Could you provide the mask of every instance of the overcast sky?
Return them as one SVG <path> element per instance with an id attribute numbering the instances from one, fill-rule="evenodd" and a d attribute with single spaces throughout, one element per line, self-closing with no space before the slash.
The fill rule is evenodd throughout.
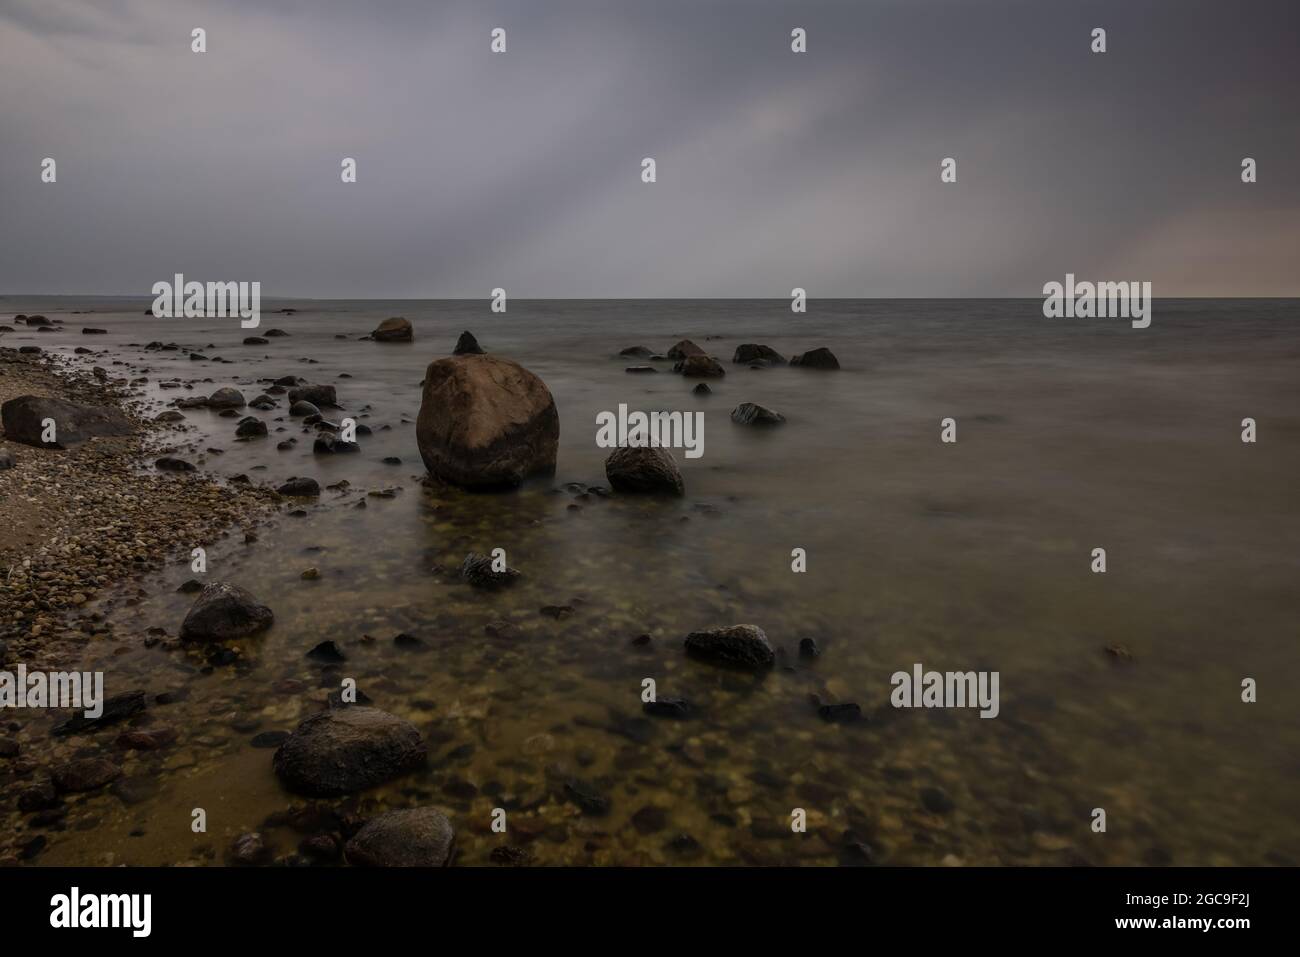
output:
<path id="1" fill-rule="evenodd" d="M 0 293 L 146 295 L 158 279 L 260 280 L 264 296 L 369 298 L 484 297 L 500 285 L 513 297 L 782 297 L 800 285 L 813 297 L 1038 295 L 1048 279 L 1151 280 L 1156 295 L 1300 295 L 1300 2 L 1293 0 L 1073 2 L 1069 0 L 590 0 L 0 0 Z M 1109 52 L 1090 53 L 1090 30 L 1107 28 Z M 358 183 L 340 182 L 342 157 L 357 158 Z M 1244 156 L 1258 160 L 1258 184 L 1240 183 Z M 807 29 L 808 53 L 790 52 L 791 28 Z M 506 28 L 508 53 L 491 54 L 489 32 Z M 940 183 L 940 161 L 957 159 L 957 184 Z M 190 30 L 206 28 L 208 53 L 191 53 Z M 641 183 L 641 159 L 656 158 L 658 183 Z M 41 161 L 57 160 L 57 184 L 41 183 Z"/>

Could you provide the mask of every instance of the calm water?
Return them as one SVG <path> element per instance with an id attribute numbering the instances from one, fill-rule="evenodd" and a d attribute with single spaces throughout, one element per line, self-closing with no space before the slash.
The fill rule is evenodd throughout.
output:
<path id="1" fill-rule="evenodd" d="M 498 843 L 526 845 L 538 863 L 836 864 L 849 831 L 884 864 L 1261 864 L 1299 861 L 1300 703 L 1295 696 L 1300 444 L 1300 329 L 1295 301 L 1159 301 L 1147 331 L 1113 320 L 1044 320 L 1038 301 L 817 301 L 800 317 L 781 302 L 513 302 L 503 317 L 480 302 L 266 302 L 260 330 L 241 330 L 235 320 L 159 320 L 140 315 L 147 301 L 8 299 L 0 309 L 66 319 L 67 334 L 6 333 L 4 344 L 111 350 L 87 361 L 149 379 L 151 409 L 183 393 L 155 388 L 173 376 L 258 393 L 257 379 L 293 374 L 337 386 L 346 412 L 372 427 L 359 456 L 312 457 L 310 437 L 280 409 L 265 413 L 272 439 L 234 443 L 234 421 L 191 410 L 182 450 L 216 474 L 279 483 L 293 474 L 351 483 L 296 518 L 282 513 L 247 547 L 237 534 L 210 549 L 210 576 L 243 584 L 275 609 L 275 627 L 240 646 L 241 664 L 201 674 L 201 659 L 141 645 L 146 627 L 176 631 L 191 600 L 173 590 L 191 574 L 183 562 L 146 581 L 141 604 L 100 603 L 125 639 L 94 649 L 110 689 L 188 690 L 186 701 L 152 710 L 152 721 L 182 730 L 173 749 L 127 758 L 126 769 L 157 792 L 132 806 L 106 791 L 76 799 L 68 830 L 52 833 L 41 863 L 175 863 L 218 861 L 233 835 L 262 827 L 282 854 L 304 835 L 265 821 L 291 805 L 249 730 L 292 730 L 347 675 L 379 706 L 415 722 L 430 741 L 429 769 L 336 804 L 360 812 L 435 803 L 454 820 L 462 863 L 484 864 Z M 449 352 L 462 329 L 543 377 L 562 420 L 558 475 L 509 495 L 471 495 L 425 487 L 413 429 L 424 365 Z M 605 484 L 594 416 L 619 407 L 705 411 L 704 457 L 680 461 L 688 492 L 681 501 L 585 496 L 565 483 Z M 1002 714 L 982 721 L 975 711 L 893 711 L 889 676 L 918 662 L 937 670 L 998 670 Z M 685 659 L 680 641 L 689 630 L 752 621 L 788 653 L 784 665 L 758 681 Z M 629 376 L 615 353 L 636 344 L 661 352 L 685 336 L 722 358 L 729 372 L 704 399 L 671 373 Z M 734 367 L 729 356 L 741 342 L 765 342 L 787 356 L 825 344 L 844 365 L 840 373 Z M 503 547 L 524 579 L 495 595 L 472 591 L 451 572 L 467 553 Z M 681 723 L 641 715 L 643 678 L 696 704 L 696 718 Z M 743 400 L 780 410 L 789 424 L 771 432 L 733 426 L 727 416 Z M 609 815 L 587 818 L 563 798 L 562 782 L 577 777 L 610 799 Z M 354 341 L 391 314 L 413 320 L 413 346 Z M 867 720 L 843 727 L 819 720 L 809 696 L 860 703 Z M 335 639 L 349 659 L 331 671 L 302 657 L 321 640 Z M 150 340 L 174 341 L 232 365 L 138 348 Z M 432 650 L 405 653 L 390 642 L 398 631 L 421 636 Z M 815 637 L 823 655 L 810 663 L 793 654 L 800 638 Z M 243 336 L 278 326 L 291 336 L 242 347 Z M 934 814 L 919 795 L 940 788 L 954 806 Z M 489 813 L 507 807 L 511 833 L 491 834 Z M 1091 548 L 1107 548 L 1109 573 L 1089 573 Z M 190 833 L 191 808 L 208 809 L 209 834 Z M 958 443 L 939 443 L 940 419 L 957 419 Z M 1243 677 L 1259 680 L 1259 703 L 1240 702 Z M 1244 416 L 1259 421 L 1259 443 L 1239 441 Z M 808 549 L 808 573 L 790 572 L 793 547 Z M 808 810 L 808 834 L 790 833 L 794 807 Z M 1107 833 L 1089 830 L 1095 807 L 1107 809 Z M 1135 660 L 1119 664 L 1102 649 L 1122 644 Z M 557 621 L 538 609 L 567 603 L 574 613 Z M 491 637 L 483 626 L 504 618 L 513 633 Z M 72 335 L 79 323 L 109 329 L 108 336 Z M 274 449 L 288 435 L 300 436 L 293 452 Z"/>

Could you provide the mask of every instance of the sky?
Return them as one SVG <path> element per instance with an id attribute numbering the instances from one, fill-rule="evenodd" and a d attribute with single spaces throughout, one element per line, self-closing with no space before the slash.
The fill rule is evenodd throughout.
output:
<path id="1" fill-rule="evenodd" d="M 1295 0 L 689 0 L 0 0 L 0 294 L 141 295 L 178 272 L 198 281 L 261 281 L 263 297 L 370 298 L 487 298 L 499 286 L 513 298 L 788 297 L 795 286 L 815 297 L 1039 296 L 1048 280 L 1152 281 L 1155 296 L 1300 296 L 1300 3 Z M 1257 160 L 1258 182 L 1241 183 L 1242 158 Z M 342 158 L 357 159 L 357 183 L 341 182 Z M 207 30 L 207 53 L 191 52 L 192 28 Z M 790 51 L 793 28 L 807 30 L 807 53 Z M 1091 52 L 1093 28 L 1106 28 L 1107 53 Z M 957 182 L 940 182 L 941 161 L 955 158 Z M 642 183 L 642 158 L 655 158 L 657 182 Z M 507 52 L 492 53 L 490 32 L 505 28 Z M 41 182 L 44 158 L 56 159 L 57 182 Z"/>

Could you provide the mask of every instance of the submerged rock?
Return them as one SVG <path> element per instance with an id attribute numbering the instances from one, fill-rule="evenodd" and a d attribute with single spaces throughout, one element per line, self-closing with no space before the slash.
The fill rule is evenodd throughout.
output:
<path id="1" fill-rule="evenodd" d="M 317 436 L 313 444 L 313 454 L 337 454 L 356 453 L 360 451 L 359 443 L 346 441 L 331 433 L 325 433 Z"/>
<path id="2" fill-rule="evenodd" d="M 442 867 L 449 863 L 454 847 L 454 829 L 445 816 L 434 808 L 423 807 L 386 812 L 370 819 L 346 845 L 345 852 L 348 863 L 359 866 L 410 867 Z"/>
<path id="3" fill-rule="evenodd" d="M 305 417 L 315 415 L 320 415 L 320 409 L 314 404 L 308 401 L 300 399 L 292 403 L 289 412 L 290 416 L 295 417 Z"/>
<path id="4" fill-rule="evenodd" d="M 161 471 L 190 472 L 196 471 L 196 467 L 191 463 L 185 460 L 179 458 L 167 456 L 163 456 L 155 460 L 155 468 Z"/>
<path id="5" fill-rule="evenodd" d="M 764 365 L 782 365 L 786 363 L 785 357 L 770 347 L 760 344 L 746 343 L 737 347 L 732 359 L 733 363 L 740 364 L 758 363 Z"/>
<path id="6" fill-rule="evenodd" d="M 731 414 L 732 421 L 743 425 L 777 425 L 786 422 L 785 417 L 779 413 L 758 404 L 746 402 L 736 407 Z"/>
<path id="7" fill-rule="evenodd" d="M 725 370 L 715 358 L 705 355 L 690 355 L 679 361 L 673 366 L 673 371 L 686 377 L 717 378 L 725 376 Z"/>
<path id="8" fill-rule="evenodd" d="M 317 713 L 307 718 L 277 750 L 273 760 L 273 770 L 289 790 L 309 796 L 333 796 L 358 791 L 379 784 L 424 764 L 427 756 L 425 744 L 418 730 L 403 719 L 374 708 L 356 705 Z"/>
<path id="9" fill-rule="evenodd" d="M 242 438 L 263 437 L 268 436 L 268 428 L 265 422 L 252 416 L 242 419 L 238 424 L 236 430 L 236 437 Z"/>
<path id="10" fill-rule="evenodd" d="M 620 492 L 643 494 L 665 494 L 677 496 L 684 496 L 684 482 L 675 459 L 667 449 L 652 447 L 621 447 L 615 449 L 606 460 L 605 470 L 610 486 Z"/>
<path id="11" fill-rule="evenodd" d="M 836 356 L 827 348 L 821 347 L 799 355 L 792 357 L 789 364 L 798 367 L 823 370 L 838 370 L 840 366 Z"/>
<path id="12" fill-rule="evenodd" d="M 246 403 L 243 395 L 240 391 L 233 388 L 221 388 L 212 393 L 206 401 L 209 408 L 220 410 L 225 409 L 235 409 L 244 407 Z"/>
<path id="13" fill-rule="evenodd" d="M 318 483 L 315 479 L 308 477 L 294 477 L 282 484 L 277 490 L 282 495 L 298 497 L 315 497 L 320 495 L 320 488 Z"/>
<path id="14" fill-rule="evenodd" d="M 88 717 L 82 712 L 78 712 L 54 727 L 50 733 L 57 736 L 93 730 L 119 722 L 145 709 L 145 692 L 141 690 L 134 690 L 112 696 L 103 702 L 102 713 L 97 717 Z"/>
<path id="15" fill-rule="evenodd" d="M 762 629 L 754 625 L 740 624 L 722 628 L 692 633 L 685 638 L 686 651 L 692 657 L 715 664 L 751 670 L 770 668 L 775 662 L 775 653 Z"/>
<path id="16" fill-rule="evenodd" d="M 418 447 L 428 472 L 438 479 L 470 489 L 488 489 L 519 486 L 529 475 L 554 473 L 559 439 L 559 420 L 552 394 L 541 379 L 510 359 L 488 355 L 465 355 L 436 360 L 427 367 L 416 431 Z"/>
<path id="17" fill-rule="evenodd" d="M 61 792 L 85 792 L 99 789 L 110 783 L 121 775 L 121 768 L 105 758 L 90 757 L 72 760 L 53 769 L 51 776 L 56 788 Z"/>
<path id="18" fill-rule="evenodd" d="M 702 356 L 706 355 L 704 350 L 690 340 L 683 339 L 669 349 L 667 353 L 667 358 L 674 360 L 682 360 L 689 356 Z"/>
<path id="19" fill-rule="evenodd" d="M 25 444 L 53 449 L 68 449 L 96 436 L 125 436 L 134 433 L 133 423 L 120 411 L 110 407 L 91 406 L 54 398 L 25 395 L 11 399 L 0 406 L 0 419 L 7 439 Z M 45 442 L 45 419 L 54 419 L 55 433 L 52 441 Z"/>
<path id="20" fill-rule="evenodd" d="M 413 329 L 410 321 L 402 317 L 393 317 L 384 320 L 371 334 L 373 340 L 379 342 L 413 342 Z"/>
<path id="21" fill-rule="evenodd" d="M 301 385 L 301 386 L 289 388 L 288 399 L 291 405 L 301 401 L 305 401 L 311 403 L 319 408 L 324 407 L 338 408 L 335 386 L 329 385 Z"/>
<path id="22" fill-rule="evenodd" d="M 240 638 L 265 630 L 273 623 L 274 616 L 270 608 L 261 604 L 246 590 L 229 582 L 213 582 L 204 588 L 187 615 L 181 627 L 180 636 L 183 640 L 223 641 Z"/>
<path id="23" fill-rule="evenodd" d="M 496 588 L 510 583 L 520 576 L 520 572 L 507 566 L 500 572 L 493 570 L 493 558 L 477 553 L 469 553 L 460 567 L 460 577 L 474 587 L 483 588 Z"/>

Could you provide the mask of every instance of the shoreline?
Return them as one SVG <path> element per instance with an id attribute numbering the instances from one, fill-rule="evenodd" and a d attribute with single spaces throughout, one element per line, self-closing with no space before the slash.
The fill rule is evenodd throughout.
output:
<path id="1" fill-rule="evenodd" d="M 240 527 L 252 528 L 283 500 L 272 490 L 250 484 L 219 482 L 203 473 L 165 473 L 148 469 L 148 457 L 168 445 L 160 425 L 142 416 L 127 392 L 128 379 L 85 373 L 64 366 L 49 356 L 0 347 L 0 403 L 29 394 L 112 408 L 129 417 L 135 431 L 128 437 L 95 437 L 69 450 L 52 450 L 20 443 L 0 435 L 0 453 L 13 457 L 13 466 L 0 471 L 0 602 L 0 665 L 20 659 L 33 668 L 62 666 L 74 660 L 89 641 L 122 639 L 104 613 L 89 608 L 100 598 L 189 553 L 190 548 L 208 546 Z"/>

